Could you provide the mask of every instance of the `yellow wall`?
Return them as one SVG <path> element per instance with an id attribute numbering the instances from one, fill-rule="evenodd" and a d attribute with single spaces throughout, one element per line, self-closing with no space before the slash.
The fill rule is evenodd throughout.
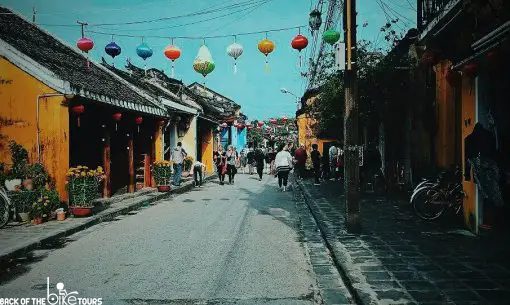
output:
<path id="1" fill-rule="evenodd" d="M 299 145 L 305 145 L 306 150 L 309 156 L 313 148 L 311 148 L 312 144 L 317 144 L 319 152 L 323 155 L 324 151 L 324 143 L 336 141 L 335 139 L 325 138 L 318 138 L 315 134 L 313 126 L 316 121 L 305 113 L 297 116 L 298 134 L 298 139 Z"/>
<path id="2" fill-rule="evenodd" d="M 163 138 L 163 134 L 162 130 L 164 125 L 161 125 L 156 127 L 157 129 L 155 133 L 155 139 L 154 137 L 155 147 L 155 160 L 152 161 L 162 161 L 164 158 L 164 154 L 163 150 L 164 150 Z"/>
<path id="3" fill-rule="evenodd" d="M 206 125 L 207 126 L 203 126 L 201 132 L 202 136 L 201 143 L 201 148 L 202 154 L 201 158 L 206 167 L 206 173 L 210 174 L 214 172 L 213 160 L 213 156 L 214 136 L 212 131 L 211 128 Z"/>
<path id="4" fill-rule="evenodd" d="M 453 89 L 452 87 L 446 79 L 446 74 L 451 65 L 448 61 L 442 61 L 435 66 L 436 76 L 436 105 L 437 131 L 435 139 L 436 157 L 437 166 L 444 168 L 449 168 L 455 164 L 455 123 L 455 103 Z"/>
<path id="5" fill-rule="evenodd" d="M 10 81 L 0 84 L 0 161 L 10 165 L 11 163 L 10 153 L 8 149 L 8 141 L 13 140 L 22 145 L 29 153 L 30 163 L 37 162 L 36 128 L 36 100 L 38 95 L 46 93 L 54 93 L 55 91 L 12 64 L 0 56 L 0 78 Z M 69 166 L 69 116 L 67 106 L 63 106 L 64 97 L 40 98 L 40 121 L 42 162 L 50 175 L 55 180 L 57 189 L 62 199 L 66 199 L 65 183 L 66 179 L 65 175 Z"/>
<path id="6" fill-rule="evenodd" d="M 183 137 L 178 137 L 178 141 L 182 142 L 183 147 L 186 152 L 187 152 L 188 156 L 192 156 L 194 160 L 196 160 L 197 134 L 197 118 L 193 117 L 189 128 Z"/>
<path id="7" fill-rule="evenodd" d="M 457 123 L 461 124 L 462 132 L 462 160 L 463 172 L 465 167 L 464 153 L 465 149 L 464 140 L 473 130 L 476 120 L 475 104 L 476 102 L 475 96 L 476 92 L 473 79 L 468 77 L 464 76 L 462 80 L 462 121 Z M 477 233 L 477 224 L 476 217 L 477 219 L 476 204 L 476 186 L 473 181 L 473 175 L 471 175 L 471 181 L 463 181 L 463 188 L 465 193 L 464 204 L 464 216 L 466 225 L 473 231 Z"/>

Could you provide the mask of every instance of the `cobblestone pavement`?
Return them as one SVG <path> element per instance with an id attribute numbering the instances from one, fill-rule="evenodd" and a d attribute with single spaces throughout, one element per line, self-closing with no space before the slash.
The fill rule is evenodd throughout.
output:
<path id="1" fill-rule="evenodd" d="M 361 302 L 367 304 L 510 304 L 510 246 L 508 235 L 481 238 L 467 233 L 457 221 L 448 219 L 438 222 L 425 222 L 415 216 L 410 205 L 406 201 L 366 195 L 361 202 L 362 233 L 357 235 L 347 234 L 344 224 L 344 204 L 341 185 L 337 182 L 327 181 L 320 186 L 314 186 L 311 181 L 305 181 L 301 184 L 309 206 L 318 222 L 337 261 L 342 267 Z"/>
<path id="2" fill-rule="evenodd" d="M 81 297 L 103 297 L 103 304 L 140 304 L 289 305 L 332 305 L 353 304 L 352 299 L 330 257 L 314 219 L 301 197 L 295 197 L 293 192 L 278 192 L 274 177 L 265 176 L 262 182 L 249 175 L 237 175 L 235 185 L 218 185 L 216 181 L 208 183 L 202 188 L 195 188 L 190 192 L 157 202 L 152 206 L 145 206 L 77 233 L 41 246 L 12 260 L 8 265 L 0 266 L 0 297 L 43 297 L 46 292 L 46 277 L 50 277 L 50 289 L 54 289 L 57 282 L 63 282 L 68 290 L 78 290 Z"/>

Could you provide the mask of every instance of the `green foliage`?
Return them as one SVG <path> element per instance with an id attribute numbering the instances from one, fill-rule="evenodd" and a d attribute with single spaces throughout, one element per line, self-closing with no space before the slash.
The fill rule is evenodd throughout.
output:
<path id="1" fill-rule="evenodd" d="M 9 141 L 9 148 L 11 153 L 12 165 L 13 163 L 10 174 L 10 179 L 23 179 L 26 177 L 26 173 L 28 164 L 28 153 L 26 149 L 25 149 L 14 141 Z"/>
<path id="2" fill-rule="evenodd" d="M 5 181 L 7 180 L 8 176 L 5 170 L 5 163 L 1 162 L 0 163 L 0 187 L 4 187 L 5 185 Z"/>
<path id="3" fill-rule="evenodd" d="M 35 164 L 28 165 L 26 169 L 26 178 L 29 178 L 33 180 L 34 188 L 38 189 L 40 188 L 44 188 L 49 179 L 49 176 L 43 164 L 39 163 L 35 163 Z"/>
<path id="4" fill-rule="evenodd" d="M 170 181 L 172 170 L 172 163 L 168 161 L 158 161 L 154 163 L 153 168 L 153 173 L 156 184 L 162 186 L 170 185 Z"/>
<path id="5" fill-rule="evenodd" d="M 183 163 L 184 171 L 190 171 L 193 164 L 194 160 L 192 156 L 188 156 L 184 158 Z"/>
<path id="6" fill-rule="evenodd" d="M 30 212 L 32 205 L 36 202 L 39 197 L 40 199 L 40 192 L 35 190 L 21 190 L 19 191 L 10 193 L 9 195 L 13 204 L 16 208 L 17 212 L 23 213 L 27 213 Z"/>

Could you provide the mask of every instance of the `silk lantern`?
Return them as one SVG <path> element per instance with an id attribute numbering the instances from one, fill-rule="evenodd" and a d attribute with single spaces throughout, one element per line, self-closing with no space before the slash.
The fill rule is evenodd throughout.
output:
<path id="1" fill-rule="evenodd" d="M 143 117 L 139 116 L 135 118 L 135 123 L 137 126 L 137 130 L 139 134 L 140 131 L 140 125 L 141 125 L 143 121 Z"/>
<path id="2" fill-rule="evenodd" d="M 76 106 L 71 107 L 71 112 L 76 115 L 77 115 L 77 127 L 79 127 L 81 126 L 80 121 L 80 115 L 84 113 L 85 109 L 85 106 L 80 104 L 78 105 L 74 105 Z"/>
<path id="3" fill-rule="evenodd" d="M 273 52 L 275 48 L 275 44 L 270 40 L 266 38 L 265 38 L 258 43 L 258 47 L 259 51 L 265 55 L 265 68 L 266 72 L 269 72 L 269 66 L 268 55 L 272 52 Z"/>
<path id="4" fill-rule="evenodd" d="M 146 59 L 151 57 L 153 55 L 153 51 L 142 39 L 142 43 L 136 48 L 136 52 L 138 56 L 144 60 L 144 69 L 146 72 Z"/>
<path id="5" fill-rule="evenodd" d="M 301 50 L 307 47 L 308 43 L 308 39 L 304 36 L 300 34 L 298 34 L 291 42 L 291 47 L 299 51 L 299 66 L 301 66 Z"/>
<path id="6" fill-rule="evenodd" d="M 113 40 L 112 42 L 111 42 L 105 46 L 105 51 L 108 55 L 112 57 L 112 65 L 114 65 L 114 63 L 113 61 L 115 57 L 121 54 L 121 47 L 117 45 Z"/>
<path id="7" fill-rule="evenodd" d="M 242 55 L 243 51 L 243 47 L 239 43 L 235 42 L 235 38 L 233 43 L 227 47 L 227 54 L 234 59 L 234 74 L 238 73 L 237 72 L 237 58 L 238 58 Z"/>
<path id="8" fill-rule="evenodd" d="M 181 50 L 176 46 L 172 44 L 172 45 L 167 46 L 164 51 L 164 55 L 169 59 L 170 59 L 172 63 L 171 68 L 171 77 L 174 78 L 174 68 L 175 60 L 177 60 L 180 56 L 181 54 Z"/>
<path id="9" fill-rule="evenodd" d="M 212 56 L 208 48 L 207 48 L 205 44 L 200 47 L 197 55 L 193 63 L 193 67 L 195 71 L 201 74 L 204 78 L 204 85 L 206 76 L 214 70 L 215 66 L 215 64 L 212 58 Z"/>
<path id="10" fill-rule="evenodd" d="M 122 113 L 118 112 L 112 115 L 112 118 L 115 122 L 115 129 L 117 132 L 118 128 L 118 122 L 121 121 L 122 117 Z"/>
<path id="11" fill-rule="evenodd" d="M 328 44 L 333 45 L 340 39 L 340 33 L 332 29 L 328 29 L 330 30 L 326 30 L 323 34 L 323 40 L 328 43 Z"/>

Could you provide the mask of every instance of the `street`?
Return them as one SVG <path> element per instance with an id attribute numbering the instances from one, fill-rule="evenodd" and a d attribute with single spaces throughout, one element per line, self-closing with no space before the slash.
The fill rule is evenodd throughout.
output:
<path id="1" fill-rule="evenodd" d="M 64 283 L 67 291 L 78 291 L 80 296 L 94 298 L 103 298 L 103 304 L 121 303 L 202 304 L 315 304 L 318 300 L 317 279 L 311 264 L 308 247 L 299 232 L 300 220 L 292 192 L 283 193 L 278 191 L 273 177 L 265 176 L 261 183 L 252 176 L 239 174 L 236 178 L 235 185 L 220 186 L 216 181 L 208 183 L 202 187 L 138 211 L 135 215 L 123 215 L 118 221 L 106 222 L 70 236 L 65 242 L 34 251 L 32 257 L 18 259 L 19 265 L 11 268 L 10 275 L 2 279 L 0 293 L 1 297 L 44 297 L 46 292 L 46 277 L 50 278 L 50 288 L 59 282 Z M 337 273 L 338 286 L 343 286 Z"/>

